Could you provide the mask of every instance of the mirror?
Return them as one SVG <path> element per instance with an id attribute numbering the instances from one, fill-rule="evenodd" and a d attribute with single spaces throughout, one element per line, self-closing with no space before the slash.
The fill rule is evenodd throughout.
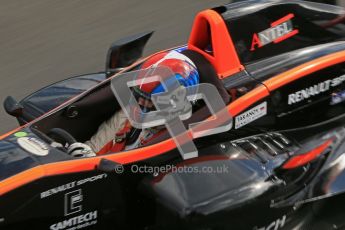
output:
<path id="1" fill-rule="evenodd" d="M 9 96 L 5 99 L 4 104 L 4 108 L 7 113 L 12 116 L 16 117 L 20 117 L 23 113 L 23 106 L 15 100 L 12 96 Z"/>
<path id="2" fill-rule="evenodd" d="M 132 64 L 140 58 L 142 57 L 144 48 L 149 39 L 152 35 L 154 31 L 149 31 L 151 32 L 142 33 L 124 38 L 117 41 L 112 44 L 108 51 L 106 63 L 106 71 L 109 76 L 117 72 L 123 68 L 128 66 Z"/>

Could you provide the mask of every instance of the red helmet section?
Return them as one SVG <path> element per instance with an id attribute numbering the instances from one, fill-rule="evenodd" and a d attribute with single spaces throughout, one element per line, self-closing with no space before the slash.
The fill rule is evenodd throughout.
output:
<path id="1" fill-rule="evenodd" d="M 189 76 L 186 74 L 192 72 L 194 68 L 191 64 L 186 64 L 186 61 L 176 58 L 172 57 L 165 59 L 165 56 L 169 54 L 169 52 L 163 52 L 153 56 L 147 60 L 142 64 L 141 69 L 144 69 L 152 67 L 155 65 L 154 67 L 166 67 L 170 69 L 174 74 L 178 74 L 185 78 Z M 148 94 L 150 94 L 159 84 L 160 86 L 160 82 L 156 81 L 158 82 L 153 82 L 144 84 L 140 86 L 140 90 Z"/>

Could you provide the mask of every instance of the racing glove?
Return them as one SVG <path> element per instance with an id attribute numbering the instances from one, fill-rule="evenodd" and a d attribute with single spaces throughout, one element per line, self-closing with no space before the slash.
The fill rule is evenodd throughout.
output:
<path id="1" fill-rule="evenodd" d="M 92 157 L 96 156 L 95 152 L 91 149 L 91 147 L 83 143 L 81 143 L 77 142 L 70 145 L 67 150 L 68 154 L 74 157 L 81 158 L 88 157 Z"/>

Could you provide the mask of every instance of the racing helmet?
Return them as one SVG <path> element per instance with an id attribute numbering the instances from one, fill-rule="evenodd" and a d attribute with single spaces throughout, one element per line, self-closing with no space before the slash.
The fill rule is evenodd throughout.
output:
<path id="1" fill-rule="evenodd" d="M 187 87 L 197 85 L 199 84 L 199 75 L 197 69 L 195 65 L 189 58 L 182 54 L 176 51 L 172 51 L 168 52 L 164 52 L 157 54 L 153 56 L 147 60 L 141 65 L 140 69 L 156 68 L 161 67 L 166 67 L 170 69 L 174 75 L 169 77 L 175 77 L 182 86 Z M 142 97 L 148 100 L 151 100 L 151 95 L 159 93 L 164 92 L 164 86 L 159 82 L 152 82 L 133 87 L 133 91 L 136 96 Z"/>

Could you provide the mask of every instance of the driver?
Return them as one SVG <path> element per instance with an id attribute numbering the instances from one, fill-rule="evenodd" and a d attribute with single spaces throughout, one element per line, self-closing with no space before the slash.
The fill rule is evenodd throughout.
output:
<path id="1" fill-rule="evenodd" d="M 120 110 L 113 115 L 110 119 L 102 123 L 95 134 L 85 144 L 92 149 L 92 151 L 98 155 L 132 149 L 142 146 L 159 135 L 166 128 L 163 126 L 151 128 L 142 130 L 132 127 L 124 112 Z M 187 56 L 175 51 L 170 51 L 157 54 L 145 61 L 140 68 L 141 69 L 161 67 L 168 67 L 174 74 L 181 85 L 186 87 L 199 84 L 199 75 L 195 65 Z M 154 82 L 134 87 L 132 91 L 144 113 L 155 108 L 151 100 L 151 95 L 165 91 L 159 82 Z"/>

